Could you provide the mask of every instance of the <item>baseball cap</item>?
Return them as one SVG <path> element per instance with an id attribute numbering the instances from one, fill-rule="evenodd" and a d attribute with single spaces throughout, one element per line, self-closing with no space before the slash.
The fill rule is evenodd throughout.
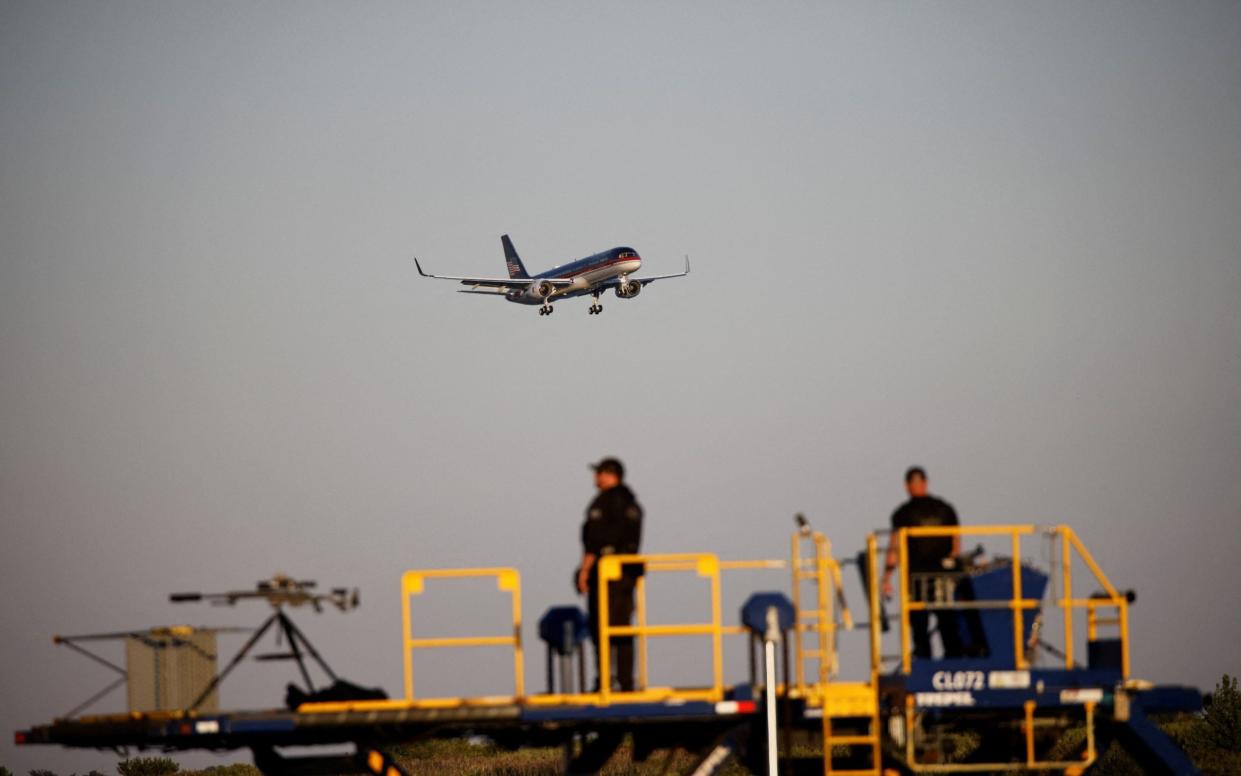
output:
<path id="1" fill-rule="evenodd" d="M 613 457 L 605 457 L 597 463 L 590 464 L 590 468 L 597 472 L 611 472 L 623 479 L 624 473 L 624 467 L 620 460 Z"/>

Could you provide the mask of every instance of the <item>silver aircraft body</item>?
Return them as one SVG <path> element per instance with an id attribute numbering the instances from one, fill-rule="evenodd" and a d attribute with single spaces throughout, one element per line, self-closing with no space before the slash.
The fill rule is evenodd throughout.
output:
<path id="1" fill-rule="evenodd" d="M 553 313 L 553 300 L 589 295 L 594 299 L 587 311 L 592 315 L 602 312 L 599 296 L 610 288 L 618 298 L 629 299 L 638 296 L 644 286 L 654 281 L 689 275 L 689 260 L 686 256 L 684 272 L 644 277 L 630 277 L 641 268 L 641 256 L 631 247 L 618 247 L 561 265 L 534 276 L 527 272 L 508 235 L 503 235 L 502 240 L 509 277 L 499 278 L 434 275 L 425 272 L 415 257 L 416 268 L 423 277 L 454 280 L 468 287 L 460 292 L 498 296 L 515 303 L 540 306 L 540 316 Z"/>

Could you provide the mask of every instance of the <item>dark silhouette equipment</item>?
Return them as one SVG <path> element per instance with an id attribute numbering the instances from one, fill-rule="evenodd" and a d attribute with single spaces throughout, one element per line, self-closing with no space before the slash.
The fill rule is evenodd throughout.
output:
<path id="1" fill-rule="evenodd" d="M 328 593 L 315 593 L 316 582 L 308 580 L 295 580 L 279 573 L 270 579 L 258 582 L 253 590 L 218 593 L 175 593 L 170 595 L 170 600 L 175 603 L 207 601 L 215 605 L 233 606 L 240 600 L 265 600 L 275 610 L 259 627 L 223 670 L 219 672 L 195 700 L 188 710 L 195 710 L 241 661 L 245 659 L 266 633 L 276 626 L 276 645 L 287 644 L 287 651 L 256 655 L 254 659 L 263 661 L 292 660 L 296 662 L 300 673 L 307 686 L 308 693 L 303 693 L 290 684 L 289 696 L 301 700 L 314 698 L 318 694 L 306 664 L 307 655 L 311 658 L 335 685 L 341 681 L 309 640 L 284 611 L 285 606 L 296 607 L 309 605 L 318 613 L 322 613 L 324 604 L 330 604 L 344 613 L 360 605 L 358 589 L 334 588 Z"/>

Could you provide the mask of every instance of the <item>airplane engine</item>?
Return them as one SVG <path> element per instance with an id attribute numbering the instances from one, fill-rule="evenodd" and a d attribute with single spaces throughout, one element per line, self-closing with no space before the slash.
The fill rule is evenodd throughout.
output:
<path id="1" fill-rule="evenodd" d="M 527 289 L 526 293 L 531 299 L 541 300 L 547 298 L 554 292 L 555 288 L 554 284 L 545 280 L 532 283 Z"/>
<path id="2" fill-rule="evenodd" d="M 637 297 L 641 291 L 642 287 L 642 283 L 632 280 L 629 280 L 617 285 L 615 289 L 616 296 L 623 299 L 627 299 Z"/>

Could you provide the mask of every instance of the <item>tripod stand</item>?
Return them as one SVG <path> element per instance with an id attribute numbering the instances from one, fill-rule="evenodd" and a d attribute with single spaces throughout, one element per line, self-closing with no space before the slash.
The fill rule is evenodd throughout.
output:
<path id="1" fill-rule="evenodd" d="M 306 665 L 305 655 L 309 655 L 334 683 L 338 677 L 327 664 L 304 634 L 284 612 L 278 604 L 276 609 L 237 653 L 223 671 L 218 673 L 192 704 L 189 710 L 195 710 L 226 677 L 249 653 L 265 634 L 274 625 L 278 626 L 277 639 L 278 644 L 282 634 L 288 645 L 290 652 L 259 655 L 255 658 L 259 660 L 295 660 L 309 691 L 314 693 L 315 687 Z"/>
<path id="2" fill-rule="evenodd" d="M 255 590 L 220 593 L 179 593 L 170 595 L 170 600 L 175 603 L 207 600 L 215 604 L 232 605 L 243 599 L 264 599 L 275 609 L 222 671 L 217 674 L 187 710 L 193 711 L 199 707 L 273 626 L 277 626 L 277 644 L 282 638 L 288 643 L 288 652 L 260 655 L 255 657 L 259 660 L 295 660 L 310 693 L 316 691 L 306 664 L 307 655 L 315 661 L 332 682 L 337 682 L 338 678 L 305 635 L 284 612 L 284 605 L 298 606 L 309 604 L 318 612 L 322 611 L 322 604 L 328 603 L 345 612 L 358 606 L 358 592 L 336 587 L 330 593 L 318 594 L 310 591 L 315 587 L 314 581 L 298 581 L 277 573 L 272 579 L 259 582 Z"/>

